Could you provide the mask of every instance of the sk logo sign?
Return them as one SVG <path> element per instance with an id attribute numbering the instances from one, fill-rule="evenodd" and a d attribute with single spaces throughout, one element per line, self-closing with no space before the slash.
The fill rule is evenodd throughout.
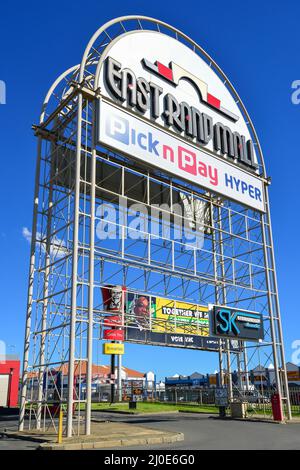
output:
<path id="1" fill-rule="evenodd" d="M 235 322 L 238 315 L 238 312 L 233 312 L 229 310 L 225 309 L 220 309 L 217 313 L 216 317 L 217 325 L 217 331 L 221 334 L 234 334 L 232 335 L 237 336 L 241 333 Z"/>

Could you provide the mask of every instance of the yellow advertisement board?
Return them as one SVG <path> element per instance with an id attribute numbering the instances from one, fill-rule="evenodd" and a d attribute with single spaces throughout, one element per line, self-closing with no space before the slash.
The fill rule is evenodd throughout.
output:
<path id="1" fill-rule="evenodd" d="M 120 343 L 104 343 L 103 346 L 103 354 L 114 354 L 123 355 L 124 353 L 124 344 Z"/>
<path id="2" fill-rule="evenodd" d="M 209 336 L 209 324 L 208 307 L 195 304 L 188 303 L 156 297 L 155 302 L 155 308 L 152 309 L 152 319 L 151 332 L 187 334 L 203 336 Z"/>

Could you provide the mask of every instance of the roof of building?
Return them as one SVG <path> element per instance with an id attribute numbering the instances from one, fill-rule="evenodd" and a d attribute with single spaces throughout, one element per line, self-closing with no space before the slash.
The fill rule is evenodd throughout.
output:
<path id="1" fill-rule="evenodd" d="M 142 378 L 146 375 L 145 374 L 130 368 L 122 367 L 122 370 L 124 370 L 128 376 L 133 377 L 138 377 Z"/>
<path id="2" fill-rule="evenodd" d="M 100 365 L 92 364 L 92 375 L 94 376 L 98 375 L 99 376 L 107 376 L 111 373 L 111 369 L 110 365 Z M 85 376 L 87 372 L 87 362 L 85 361 L 75 363 L 74 373 L 75 377 L 80 375 Z M 145 373 L 126 367 L 122 367 L 122 371 L 124 371 L 128 377 L 140 378 L 144 378 Z M 68 364 L 65 364 L 58 368 L 54 368 L 55 371 L 61 371 L 65 377 L 68 373 Z M 31 378 L 37 376 L 38 372 L 28 372 L 28 378 Z"/>
<path id="3" fill-rule="evenodd" d="M 206 376 L 198 372 L 195 372 L 191 374 L 190 377 L 192 379 L 198 379 L 203 378 Z"/>
<path id="4" fill-rule="evenodd" d="M 165 377 L 165 379 L 170 380 L 177 380 L 177 379 L 181 380 L 185 380 L 200 379 L 205 377 L 206 376 L 198 372 L 194 372 L 190 375 L 184 375 L 174 374 L 173 376 Z"/>
<path id="5" fill-rule="evenodd" d="M 299 366 L 289 361 L 286 364 L 287 371 L 299 371 Z"/>

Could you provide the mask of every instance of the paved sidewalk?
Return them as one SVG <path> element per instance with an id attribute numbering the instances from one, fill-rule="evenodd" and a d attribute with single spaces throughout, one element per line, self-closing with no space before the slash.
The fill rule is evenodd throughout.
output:
<path id="1" fill-rule="evenodd" d="M 23 439 L 41 443 L 39 448 L 45 450 L 69 450 L 96 449 L 125 446 L 137 446 L 157 444 L 168 444 L 184 440 L 184 433 L 160 430 L 118 422 L 92 422 L 91 431 L 91 436 L 80 435 L 69 438 L 64 438 L 62 444 L 57 444 L 57 433 L 52 428 L 44 432 L 34 430 L 18 432 L 9 431 L 3 432 L 5 436 L 16 439 Z"/>

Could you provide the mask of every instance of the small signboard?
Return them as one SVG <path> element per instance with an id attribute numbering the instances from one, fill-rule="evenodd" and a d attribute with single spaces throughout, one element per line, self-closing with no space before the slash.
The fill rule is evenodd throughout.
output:
<path id="1" fill-rule="evenodd" d="M 221 407 L 227 407 L 228 405 L 228 392 L 226 388 L 216 388 L 215 391 L 215 405 Z"/>
<path id="2" fill-rule="evenodd" d="M 124 344 L 118 343 L 104 343 L 103 346 L 103 354 L 107 354 L 108 355 L 112 354 L 123 355 L 124 353 Z"/>

